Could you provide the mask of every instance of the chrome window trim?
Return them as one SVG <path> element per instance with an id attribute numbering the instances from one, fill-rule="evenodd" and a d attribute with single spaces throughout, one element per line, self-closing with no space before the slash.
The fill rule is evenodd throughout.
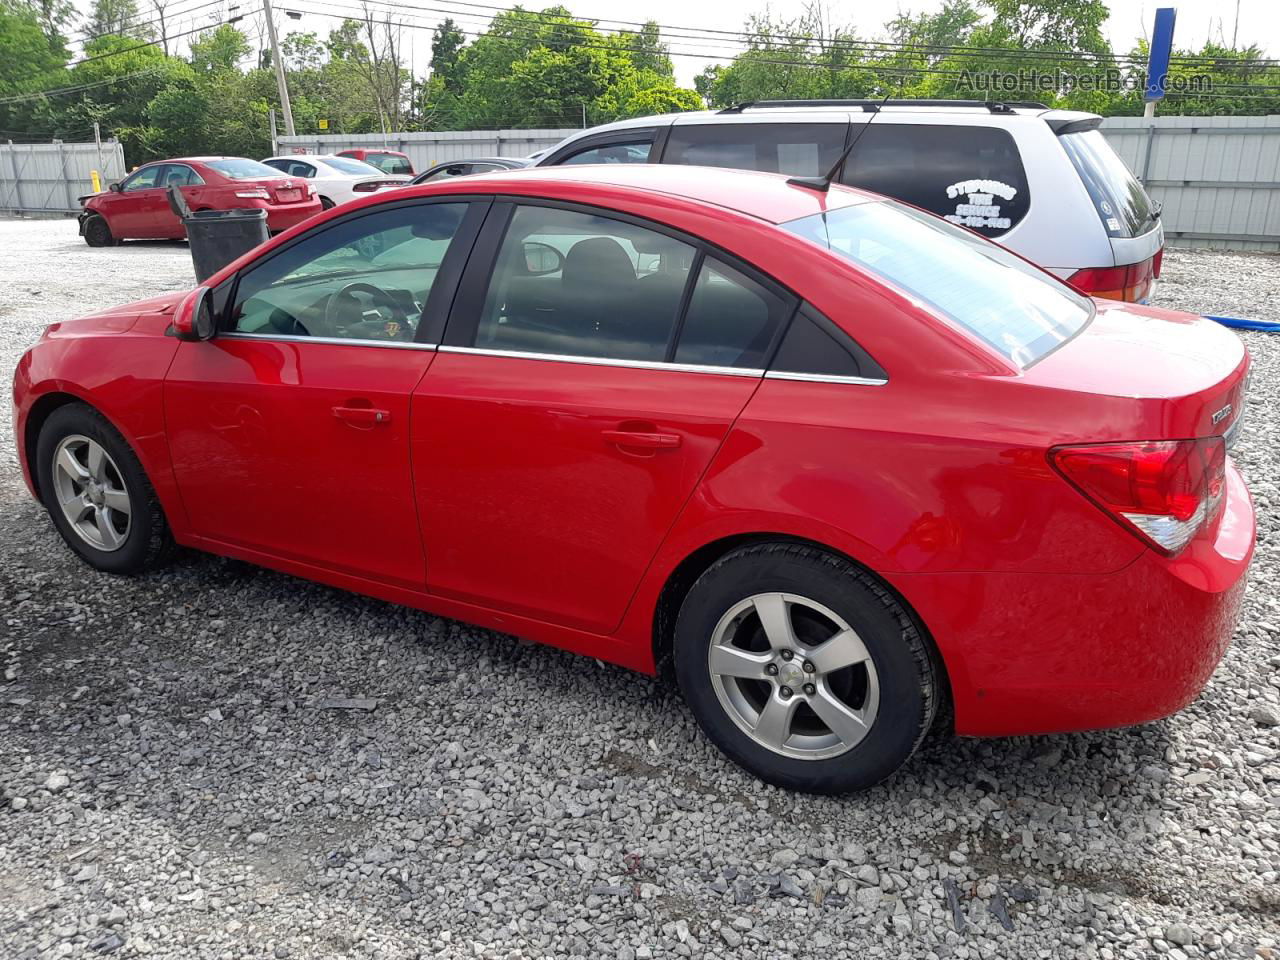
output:
<path id="1" fill-rule="evenodd" d="M 439 345 L 399 341 L 385 341 L 369 339 L 321 337 L 256 333 L 233 331 L 217 334 L 217 339 L 235 339 L 264 340 L 288 342 L 367 346 L 384 348 L 436 351 Z"/>
<path id="2" fill-rule="evenodd" d="M 768 379 L 837 384 L 869 386 L 887 386 L 888 380 L 884 378 L 866 378 L 854 376 L 845 376 L 770 370 L 764 376 Z"/>
<path id="3" fill-rule="evenodd" d="M 753 378 L 759 378 L 764 375 L 763 369 L 742 368 L 654 361 L 630 360 L 505 350 L 447 345 L 442 345 L 437 349 L 442 352 L 497 357 L 574 363 L 598 366 L 620 367 L 661 371 L 726 375 Z"/>

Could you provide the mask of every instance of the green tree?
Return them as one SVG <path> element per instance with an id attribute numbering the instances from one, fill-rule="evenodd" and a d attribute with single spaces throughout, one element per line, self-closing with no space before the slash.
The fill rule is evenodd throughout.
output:
<path id="1" fill-rule="evenodd" d="M 432 78 L 439 78 L 442 92 L 456 97 L 461 91 L 465 74 L 461 54 L 462 49 L 465 44 L 465 36 L 452 18 L 446 18 L 432 33 L 430 70 Z"/>
<path id="2" fill-rule="evenodd" d="M 149 26 L 140 25 L 145 18 L 140 17 L 137 0 L 94 0 L 88 24 L 88 33 L 94 37 L 104 37 L 110 35 L 124 36 L 146 40 L 151 39 L 152 32 Z"/>
<path id="3" fill-rule="evenodd" d="M 247 37 L 232 25 L 224 24 L 212 30 L 203 33 L 191 43 L 190 62 L 196 73 L 204 74 L 235 71 L 243 61 L 247 59 L 252 51 Z"/>
<path id="4" fill-rule="evenodd" d="M 65 49 L 60 43 L 55 47 L 51 43 L 35 13 L 30 9 L 0 7 L 0 93 L 14 93 L 43 88 L 51 85 L 43 82 L 45 78 L 65 65 L 67 58 Z"/>

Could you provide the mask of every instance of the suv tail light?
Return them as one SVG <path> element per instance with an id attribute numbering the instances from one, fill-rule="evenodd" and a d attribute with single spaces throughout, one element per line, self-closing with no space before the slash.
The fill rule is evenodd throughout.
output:
<path id="1" fill-rule="evenodd" d="M 1069 482 L 1123 526 L 1165 554 L 1174 555 L 1181 551 L 1193 537 L 1216 517 L 1225 487 L 1226 451 L 1222 436 L 1193 440 L 1062 446 L 1050 451 L 1050 462 Z"/>
<path id="2" fill-rule="evenodd" d="M 1163 247 L 1152 258 L 1136 263 L 1118 267 L 1087 268 L 1076 271 L 1067 281 L 1079 291 L 1091 296 L 1130 302 L 1139 302 L 1149 296 L 1162 265 Z"/>

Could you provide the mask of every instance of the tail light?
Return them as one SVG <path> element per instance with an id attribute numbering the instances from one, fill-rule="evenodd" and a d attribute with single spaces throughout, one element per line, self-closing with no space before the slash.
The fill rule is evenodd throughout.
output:
<path id="1" fill-rule="evenodd" d="M 1091 296 L 1130 302 L 1138 302 L 1148 297 L 1162 265 L 1163 248 L 1153 257 L 1137 263 L 1117 267 L 1087 268 L 1076 271 L 1067 281 L 1081 292 Z"/>
<path id="2" fill-rule="evenodd" d="M 354 192 L 366 193 L 373 192 L 385 187 L 400 185 L 398 181 L 386 180 L 370 180 L 357 183 L 352 188 Z"/>
<path id="3" fill-rule="evenodd" d="M 1200 530 L 1215 519 L 1225 487 L 1226 451 L 1222 436 L 1195 440 L 1079 445 L 1056 447 L 1050 453 L 1051 464 L 1075 487 L 1119 523 L 1166 555 L 1178 554 Z"/>
<path id="4" fill-rule="evenodd" d="M 258 187 L 235 192 L 235 196 L 239 198 L 269 200 L 270 196 L 265 187 Z"/>

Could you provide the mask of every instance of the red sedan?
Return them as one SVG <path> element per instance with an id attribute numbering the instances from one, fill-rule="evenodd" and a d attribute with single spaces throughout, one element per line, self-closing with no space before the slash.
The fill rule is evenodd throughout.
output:
<path id="1" fill-rule="evenodd" d="M 381 194 L 332 210 L 233 262 L 203 287 L 52 325 L 19 362 L 14 389 L 19 454 L 27 481 L 70 548 L 99 570 L 131 574 L 159 562 L 176 542 L 653 672 L 669 663 L 701 728 L 734 760 L 769 782 L 812 791 L 855 790 L 888 776 L 911 755 L 947 701 L 958 733 L 985 737 L 1139 724 L 1182 709 L 1205 685 L 1233 632 L 1255 536 L 1252 501 L 1227 451 L 1239 427 L 1249 358 L 1235 335 L 1195 316 L 1088 298 L 995 244 L 898 202 L 835 186 L 828 193 L 766 174 L 683 167 L 607 166 L 458 178 Z"/>
<path id="2" fill-rule="evenodd" d="M 185 228 L 168 203 L 168 187 L 178 186 L 192 211 L 255 208 L 266 210 L 269 231 L 280 232 L 304 221 L 322 210 L 321 201 L 306 180 L 287 177 L 275 169 L 250 159 L 230 157 L 205 157 L 168 160 L 143 165 L 107 191 L 81 198 L 83 209 L 79 217 L 80 232 L 90 246 L 106 246 L 123 239 L 185 239 Z"/>

